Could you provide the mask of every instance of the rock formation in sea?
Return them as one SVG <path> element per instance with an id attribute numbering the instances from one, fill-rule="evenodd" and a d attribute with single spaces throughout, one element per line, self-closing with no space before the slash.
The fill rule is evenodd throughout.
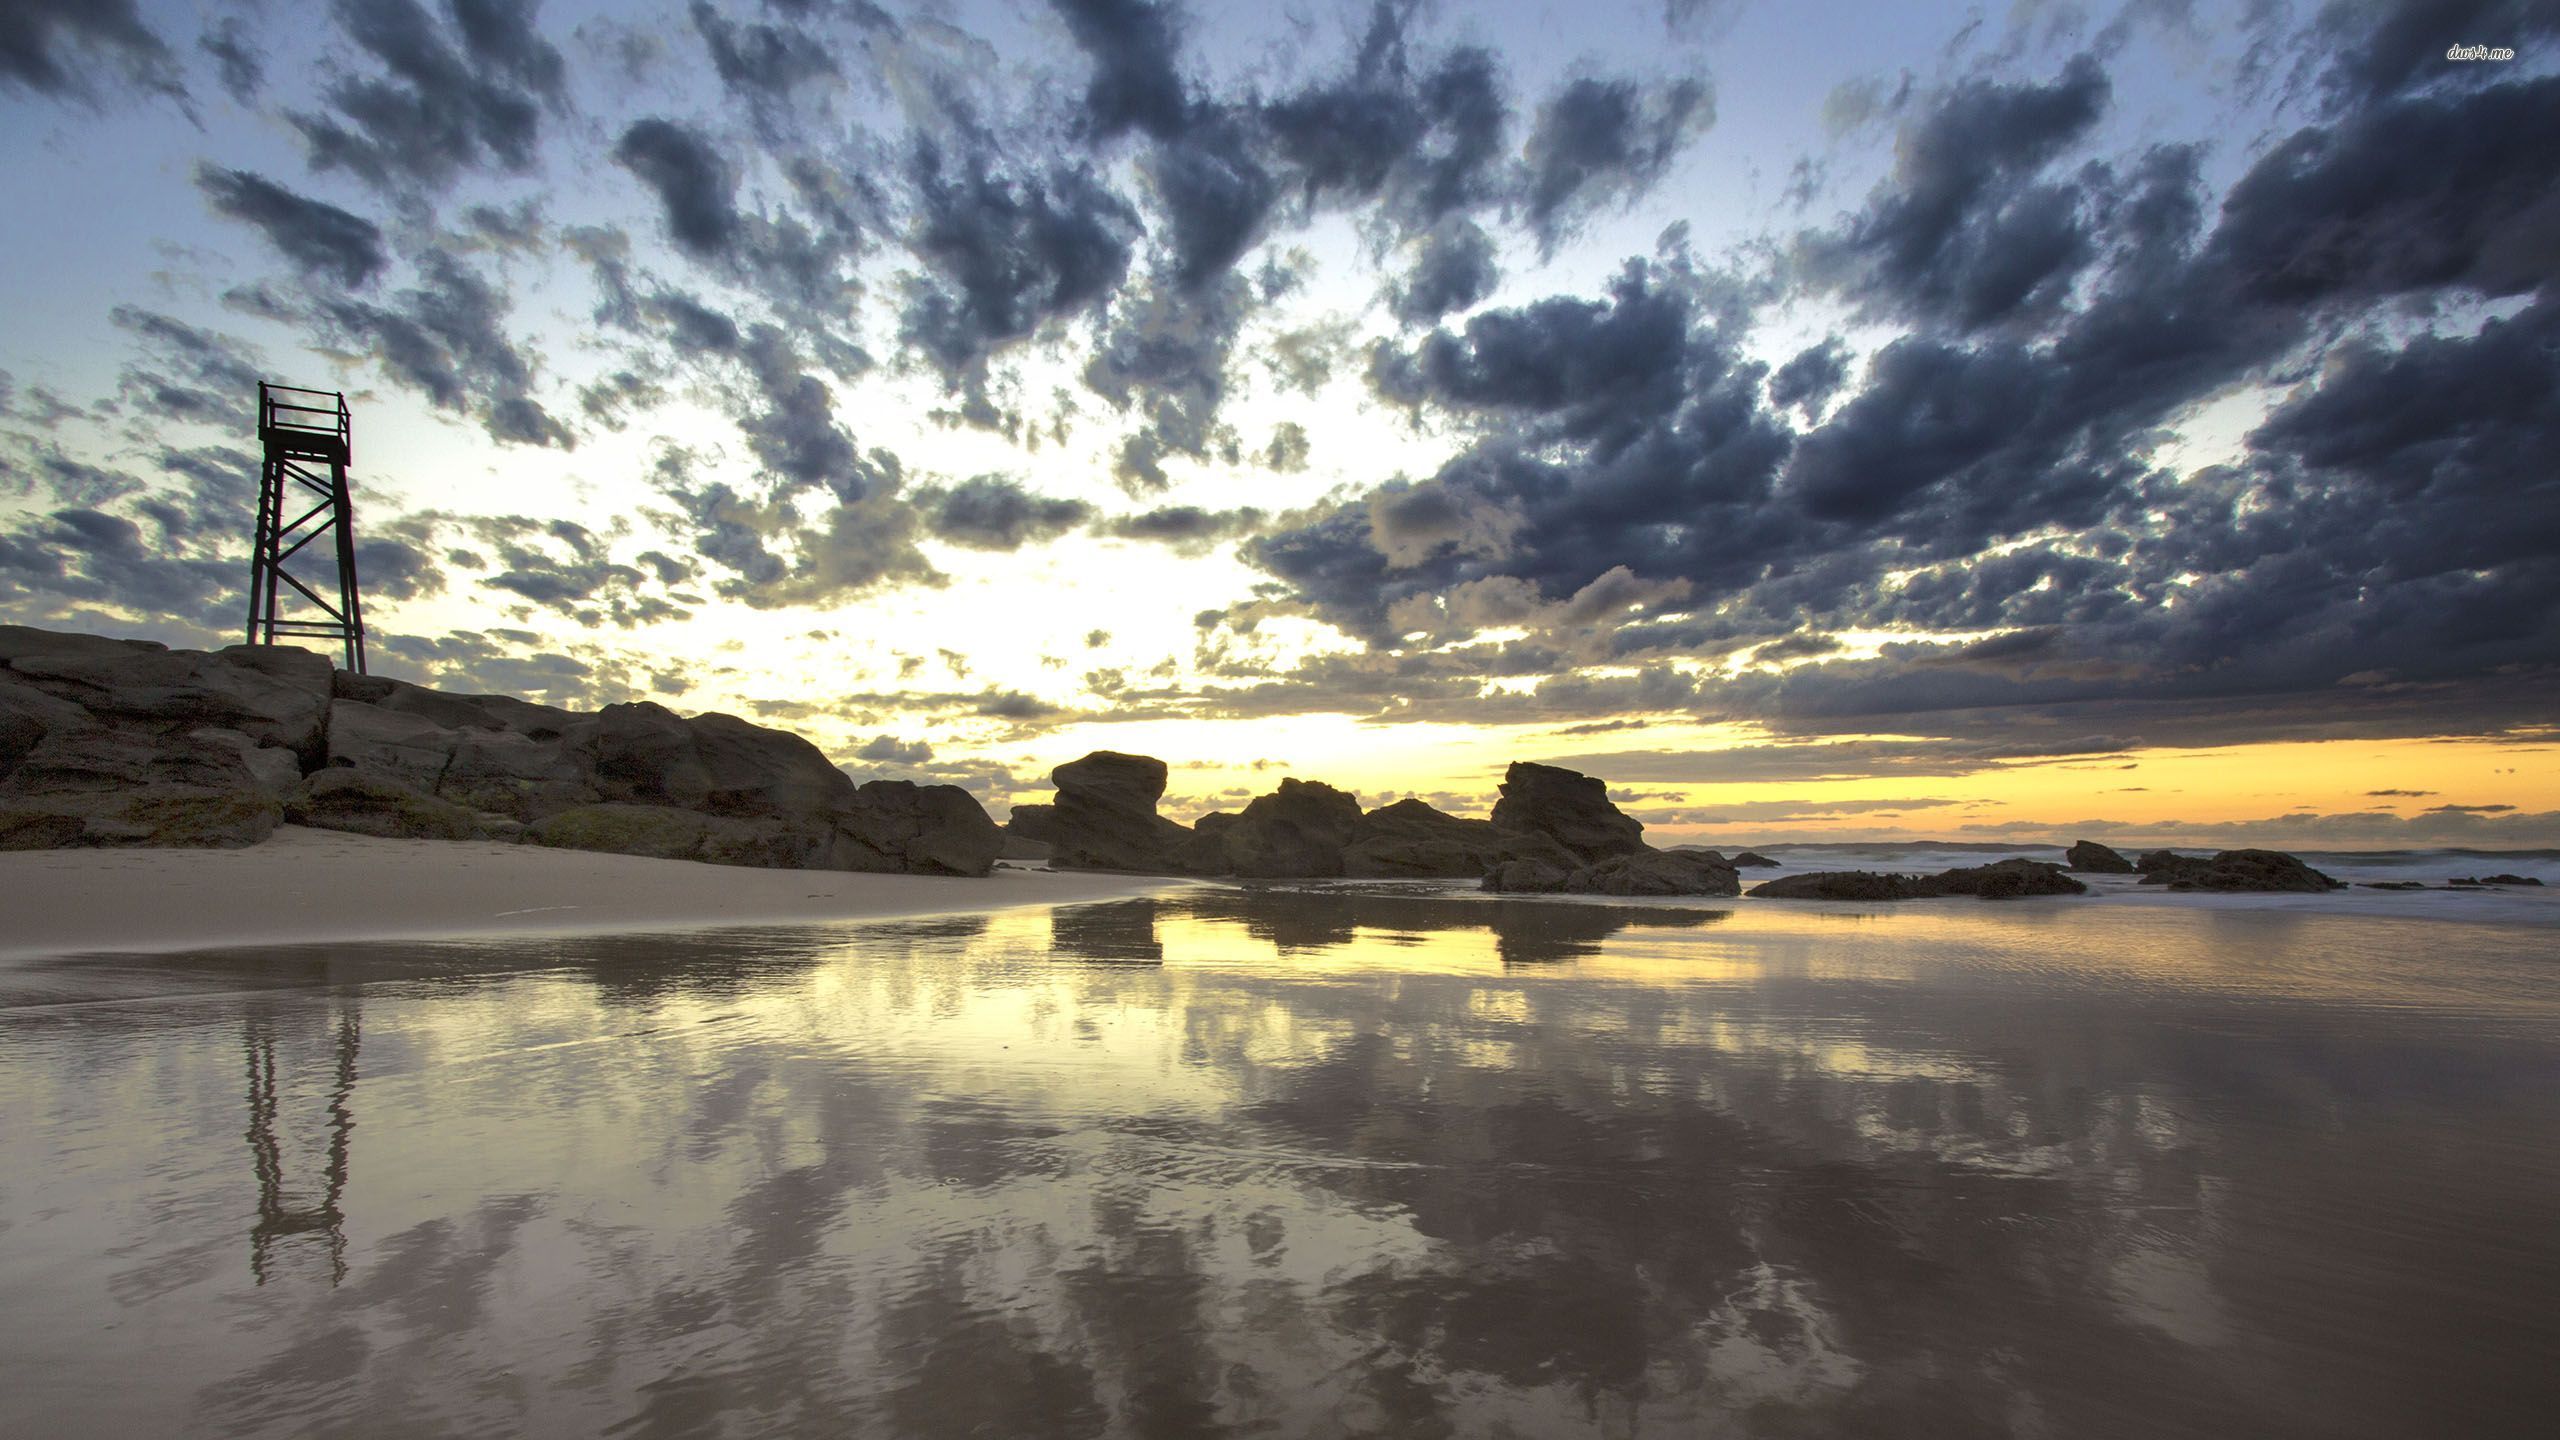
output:
<path id="1" fill-rule="evenodd" d="M 1851 901 L 1887 901 L 1969 895 L 1987 899 L 2086 894 L 2087 886 L 2063 873 L 2060 865 L 2014 857 L 1978 867 L 1954 868 L 1929 876 L 1856 871 L 1815 872 L 1764 882 L 1748 892 L 1754 897 Z"/>
<path id="2" fill-rule="evenodd" d="M 2175 891 L 2320 893 L 2345 888 L 2344 883 L 2308 866 L 2290 854 L 2260 849 L 2226 850 L 2209 858 L 2179 855 L 2164 849 L 2144 853 L 2136 863 L 2144 885 L 2163 885 Z"/>
<path id="3" fill-rule="evenodd" d="M 2115 850 L 2098 842 L 2084 840 L 2074 843 L 2066 852 L 2066 867 L 2071 870 L 2086 873 L 2130 874 L 2136 872 L 2134 863 Z"/>
<path id="4" fill-rule="evenodd" d="M 857 785 L 804 738 L 721 714 L 683 717 L 647 701 L 582 714 L 503 696 L 452 695 L 396 680 L 335 671 L 324 657 L 289 646 L 235 646 L 212 652 L 173 650 L 155 644 L 0 625 L 0 849 L 84 845 L 249 845 L 284 821 L 387 836 L 493 839 L 765 867 L 962 875 L 988 874 L 1003 837 L 974 798 L 956 787 L 886 779 Z"/>
<path id="5" fill-rule="evenodd" d="M 1496 890 L 1627 895 L 1733 895 L 1740 891 L 1731 865 L 1712 852 L 1659 852 L 1641 842 L 1641 825 L 1608 802 L 1601 781 L 1565 770 L 1527 763 L 1512 765 L 1492 820 L 1456 818 L 1413 798 L 1363 812 L 1353 796 L 1325 783 L 1288 778 L 1237 812 L 1212 812 L 1188 828 L 1156 812 L 1169 773 L 1161 760 L 1104 751 L 1057 768 L 1055 804 L 1016 806 L 1007 834 L 1029 841 L 1047 841 L 1053 866 L 1247 878 L 1473 878 Z"/>
<path id="6" fill-rule="evenodd" d="M 1780 868 L 1781 862 L 1754 851 L 1745 850 L 1732 857 L 1731 864 L 1738 868 Z"/>

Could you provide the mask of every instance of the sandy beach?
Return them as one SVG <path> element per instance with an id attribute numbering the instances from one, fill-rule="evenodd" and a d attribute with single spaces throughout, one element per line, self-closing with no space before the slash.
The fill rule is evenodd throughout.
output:
<path id="1" fill-rule="evenodd" d="M 257 846 L 237 849 L 75 849 L 0 853 L 0 957 L 88 952 L 158 952 L 242 944 L 674 930 L 969 912 L 1140 895 L 1186 883 L 1154 877 L 1000 869 L 985 879 L 757 869 L 500 843 L 386 839 L 288 826 Z"/>

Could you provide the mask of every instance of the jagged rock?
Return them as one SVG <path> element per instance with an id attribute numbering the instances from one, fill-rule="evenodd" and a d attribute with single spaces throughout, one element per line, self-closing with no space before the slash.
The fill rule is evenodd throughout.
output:
<path id="1" fill-rule="evenodd" d="M 1238 876 L 1257 878 L 1336 878 L 1344 873 L 1342 852 L 1363 816 L 1355 797 L 1327 784 L 1283 778 L 1276 791 L 1254 798 L 1232 822 L 1212 832 L 1221 843 L 1229 868 Z"/>
<path id="2" fill-rule="evenodd" d="M 1012 807 L 1006 826 L 1007 830 L 1025 840 L 1045 844 L 1055 839 L 1055 806 L 1045 804 L 1018 804 Z"/>
<path id="3" fill-rule="evenodd" d="M 570 726 L 564 743 L 591 764 L 594 786 L 607 802 L 672 806 L 720 816 L 799 819 L 823 815 L 843 804 L 854 788 L 852 781 L 805 738 L 722 714 L 706 714 L 687 720 L 650 701 L 613 705 Z"/>
<path id="4" fill-rule="evenodd" d="M 1500 862 L 1485 873 L 1480 886 L 1485 891 L 1511 893 L 1552 893 L 1562 891 L 1571 872 L 1564 866 L 1534 857 Z"/>
<path id="5" fill-rule="evenodd" d="M 1490 820 L 1499 829 L 1547 835 L 1583 863 L 1645 851 L 1641 824 L 1617 809 L 1607 798 L 1604 782 L 1569 770 L 1527 762 L 1514 762 L 1508 769 Z"/>
<path id="6" fill-rule="evenodd" d="M 918 785 L 901 779 L 862 784 L 836 811 L 835 839 L 826 856 L 829 868 L 883 872 L 983 876 L 990 872 L 1003 844 L 1003 834 L 975 799 L 956 785 Z"/>
<path id="7" fill-rule="evenodd" d="M 2500 873 L 2473 878 L 2457 879 L 2450 883 L 2486 886 L 2542 887 L 2543 883 L 2540 879 L 2521 875 Z"/>
<path id="8" fill-rule="evenodd" d="M 1343 854 L 1343 875 L 1358 878 L 1482 878 L 1491 868 L 1518 860 L 1538 860 L 1566 873 L 1575 867 L 1574 856 L 1546 835 L 1498 830 L 1491 822 L 1448 815 L 1418 799 L 1405 799 L 1363 814 Z"/>
<path id="9" fill-rule="evenodd" d="M 7 662 L 18 681 L 78 705 L 100 721 L 211 726 L 240 731 L 258 743 L 281 746 L 316 765 L 321 757 L 330 693 L 330 670 L 326 658 L 290 647 L 234 646 L 215 653 L 150 649 L 71 649 L 48 653 L 20 653 Z"/>
<path id="10" fill-rule="evenodd" d="M 2039 895 L 2085 894 L 2087 886 L 2063 874 L 2059 865 L 2023 859 L 2008 859 L 1984 866 L 1957 868 L 1926 876 L 1856 871 L 1815 872 L 1763 882 L 1748 892 L 1754 897 L 1843 901 L 1892 901 L 1962 895 L 1991 899 Z"/>
<path id="11" fill-rule="evenodd" d="M 0 624 L 0 666 L 12 665 L 21 658 L 30 656 L 117 657 L 142 653 L 167 653 L 168 647 L 157 642 L 106 637 L 77 632 L 59 632 L 11 624 Z"/>
<path id="12" fill-rule="evenodd" d="M 505 729 L 462 730 L 436 790 L 441 797 L 474 809 L 492 811 L 528 821 L 602 800 L 580 757 L 569 752 L 557 734 L 548 739 Z"/>
<path id="13" fill-rule="evenodd" d="M 1826 900 L 1833 901 L 1894 901 L 1920 897 L 1916 876 L 1863 871 L 1832 871 L 1807 873 L 1763 882 L 1747 892 L 1754 898 Z"/>
<path id="14" fill-rule="evenodd" d="M 70 846 L 240 846 L 264 839 L 281 819 L 280 805 L 244 762 L 239 749 L 191 734 L 171 735 L 93 726 L 50 731 L 30 749 L 0 784 L 0 848 L 25 849 Z"/>
<path id="15" fill-rule="evenodd" d="M 1578 869 L 1567 877 L 1562 888 L 1571 893 L 1593 893 L 1617 896 L 1660 896 L 1683 895 L 1732 896 L 1741 893 L 1736 869 L 1711 852 L 1669 850 L 1613 857 Z"/>
<path id="16" fill-rule="evenodd" d="M 2088 873 L 2130 874 L 2135 872 L 2135 865 L 2120 853 L 2101 843 L 2085 840 L 2074 843 L 2066 852 L 2066 866 L 2071 870 Z"/>
<path id="17" fill-rule="evenodd" d="M 2181 856 L 2165 850 L 2146 853 L 2137 863 L 2145 885 L 2162 884 L 2173 890 L 2192 891 L 2266 893 L 2291 892 L 2319 893 L 2344 888 L 2343 883 L 2303 864 L 2298 858 L 2281 852 L 2252 849 L 2221 851 L 2209 859 Z"/>
<path id="18" fill-rule="evenodd" d="M 331 702 L 327 754 L 328 764 L 395 781 L 423 794 L 434 795 L 465 732 L 416 714 L 386 709 L 376 704 L 342 698 Z"/>
<path id="19" fill-rule="evenodd" d="M 1160 759 L 1099 750 L 1052 771 L 1058 795 L 1053 808 L 1052 865 L 1059 867 L 1175 874 L 1194 832 L 1154 811 L 1167 783 L 1168 769 Z"/>
<path id="20" fill-rule="evenodd" d="M 1782 863 L 1753 851 L 1744 851 L 1732 858 L 1731 864 L 1739 868 L 1778 868 Z"/>
<path id="21" fill-rule="evenodd" d="M 1191 826 L 1189 838 L 1181 845 L 1176 857 L 1176 867 L 1181 873 L 1203 876 L 1229 875 L 1235 873 L 1225 840 L 1241 816 L 1237 812 L 1214 811 L 1198 817 Z"/>
<path id="22" fill-rule="evenodd" d="M 2391 891 L 2419 891 L 2428 888 L 2420 881 L 2395 881 L 2393 882 L 2361 882 L 2361 888 Z"/>
<path id="23" fill-rule="evenodd" d="M 284 804 L 284 818 L 293 823 L 334 830 L 393 838 L 472 839 L 485 833 L 477 816 L 466 808 L 436 798 L 386 775 L 347 768 L 326 768 L 311 775 Z"/>
<path id="24" fill-rule="evenodd" d="M 2086 885 L 2065 875 L 2057 864 L 2014 857 L 1982 866 L 1955 868 L 1921 880 L 1930 895 L 1966 894 L 1988 899 L 2046 895 L 2075 895 L 2087 893 Z"/>
<path id="25" fill-rule="evenodd" d="M 46 693 L 11 677 L 5 670 L 0 670 L 0 779 L 4 779 L 50 733 L 90 728 L 98 724 L 83 707 Z"/>
<path id="26" fill-rule="evenodd" d="M 261 745 L 240 732 L 207 727 L 199 727 L 186 733 L 188 738 L 229 748 L 238 754 L 244 766 L 258 787 L 281 801 L 292 795 L 303 782 L 303 772 L 299 756 L 279 746 Z"/>

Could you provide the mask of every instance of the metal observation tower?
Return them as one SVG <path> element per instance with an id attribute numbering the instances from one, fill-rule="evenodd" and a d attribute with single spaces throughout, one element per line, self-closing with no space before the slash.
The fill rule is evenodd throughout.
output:
<path id="1" fill-rule="evenodd" d="M 343 394 L 260 383 L 258 431 L 263 451 L 262 482 L 253 551 L 246 639 L 250 645 L 310 637 L 341 642 L 348 671 L 365 673 L 365 635 L 358 590 L 349 468 L 351 460 L 350 416 Z M 325 534 L 333 540 L 336 601 L 323 598 L 330 583 L 310 557 L 300 561 L 320 587 L 297 577 L 288 566 Z"/>

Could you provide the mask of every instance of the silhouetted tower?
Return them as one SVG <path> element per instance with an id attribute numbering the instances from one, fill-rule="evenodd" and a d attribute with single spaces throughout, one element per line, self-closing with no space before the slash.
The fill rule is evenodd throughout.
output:
<path id="1" fill-rule="evenodd" d="M 351 487 L 348 476 L 351 453 L 350 415 L 342 394 L 260 383 L 259 434 L 263 450 L 262 484 L 253 553 L 247 643 L 276 643 L 278 639 L 315 638 L 342 642 L 348 671 L 365 673 L 365 649 L 354 547 Z M 333 537 L 336 603 L 286 568 L 300 552 L 325 535 Z"/>

